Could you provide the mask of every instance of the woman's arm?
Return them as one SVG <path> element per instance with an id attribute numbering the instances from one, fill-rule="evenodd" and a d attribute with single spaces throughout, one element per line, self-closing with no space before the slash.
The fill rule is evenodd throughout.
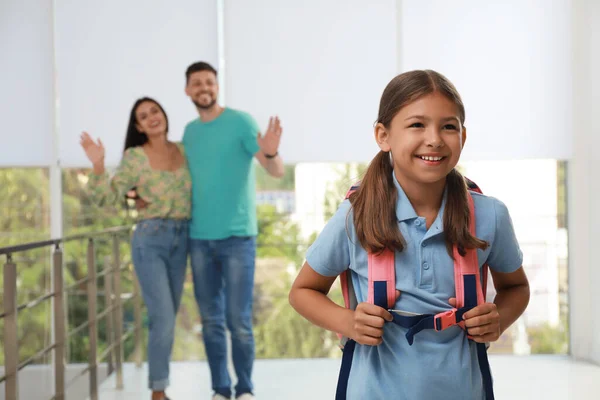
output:
<path id="1" fill-rule="evenodd" d="M 137 183 L 139 175 L 139 165 L 136 165 L 136 160 L 132 149 L 128 149 L 124 154 L 119 166 L 111 180 L 105 170 L 104 160 L 105 152 L 104 147 L 100 139 L 95 143 L 88 133 L 84 132 L 81 136 L 80 143 L 92 165 L 93 165 L 92 172 L 89 176 L 89 185 L 91 196 L 94 202 L 99 205 L 115 203 L 119 199 L 120 199 Z"/>
<path id="2" fill-rule="evenodd" d="M 134 156 L 131 151 L 126 151 L 113 177 L 109 178 L 108 173 L 102 168 L 95 166 L 89 177 L 89 185 L 91 194 L 94 201 L 97 205 L 113 204 L 123 199 L 127 192 L 133 188 L 137 184 L 139 176 L 139 165 L 136 164 Z"/>

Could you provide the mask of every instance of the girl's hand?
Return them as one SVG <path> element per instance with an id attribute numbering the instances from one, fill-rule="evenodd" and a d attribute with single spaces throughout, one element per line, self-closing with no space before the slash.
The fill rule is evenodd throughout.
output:
<path id="1" fill-rule="evenodd" d="M 492 303 L 484 303 L 472 309 L 463 315 L 467 332 L 475 342 L 481 343 L 497 341 L 501 335 L 500 320 L 500 316 L 497 310 L 496 304 Z"/>
<path id="2" fill-rule="evenodd" d="M 467 332 L 471 339 L 478 343 L 493 342 L 498 340 L 501 334 L 500 321 L 500 317 L 495 303 L 484 303 L 472 309 L 463 315 L 463 318 Z M 449 303 L 451 306 L 456 307 L 456 298 L 450 298 Z"/>
<path id="3" fill-rule="evenodd" d="M 104 162 L 105 150 L 100 138 L 96 143 L 87 132 L 83 132 L 80 137 L 80 144 L 85 152 L 87 157 L 94 166 L 103 165 Z"/>
<path id="4" fill-rule="evenodd" d="M 349 337 L 359 343 L 365 345 L 375 346 L 382 343 L 383 327 L 386 321 L 392 321 L 393 319 L 392 315 L 386 310 L 373 304 L 367 303 L 359 303 L 353 314 L 353 323 Z"/>
<path id="5" fill-rule="evenodd" d="M 349 337 L 360 344 L 374 346 L 378 345 L 382 343 L 383 329 L 385 322 L 393 321 L 393 316 L 385 309 L 370 303 L 363 302 L 359 304 L 353 314 L 353 319 Z M 396 289 L 396 299 L 400 295 L 400 291 Z"/>

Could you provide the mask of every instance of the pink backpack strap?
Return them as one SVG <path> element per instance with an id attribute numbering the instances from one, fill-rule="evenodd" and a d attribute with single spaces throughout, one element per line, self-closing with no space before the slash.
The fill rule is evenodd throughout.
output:
<path id="1" fill-rule="evenodd" d="M 488 276 L 489 272 L 489 267 L 486 262 L 482 267 L 481 273 L 482 275 L 481 277 L 483 282 L 482 285 L 482 294 L 484 300 L 486 299 L 487 289 Z M 469 191 L 481 194 L 484 194 L 480 188 L 476 183 L 472 181 L 467 178 L 466 180 Z M 472 220 L 475 221 L 475 216 L 473 212 L 472 216 Z M 476 234 L 473 231 L 472 234 Z"/>
<path id="2" fill-rule="evenodd" d="M 379 254 L 368 253 L 368 302 L 379 306 L 386 309 L 393 309 L 396 301 L 395 288 L 395 256 L 393 251 L 386 249 Z"/>
<path id="3" fill-rule="evenodd" d="M 478 258 L 476 249 L 467 249 L 464 258 L 460 255 L 456 246 L 454 246 L 453 253 L 455 261 L 454 265 L 456 297 L 457 303 L 456 308 L 461 308 L 467 306 L 472 307 L 484 303 L 483 291 L 480 276 Z M 472 235 L 475 235 L 475 220 L 474 203 L 471 193 L 467 194 L 470 217 L 470 224 L 469 228 Z"/>
<path id="4" fill-rule="evenodd" d="M 396 300 L 395 289 L 395 271 L 394 252 L 386 249 L 381 254 L 368 254 L 368 293 L 367 302 L 378 305 L 384 308 L 393 308 Z M 355 308 L 357 304 L 357 300 L 352 286 L 351 275 L 346 271 L 340 275 L 340 282 L 346 308 Z M 359 188 L 358 183 L 350 188 L 345 197 L 347 199 Z"/>

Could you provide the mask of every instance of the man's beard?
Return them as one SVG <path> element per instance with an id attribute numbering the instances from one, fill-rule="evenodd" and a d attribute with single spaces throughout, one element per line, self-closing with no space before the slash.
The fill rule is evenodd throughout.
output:
<path id="1" fill-rule="evenodd" d="M 201 104 L 198 102 L 194 100 L 192 100 L 195 105 L 198 109 L 207 110 L 211 109 L 215 104 L 216 104 L 217 100 L 213 98 L 208 104 Z"/>

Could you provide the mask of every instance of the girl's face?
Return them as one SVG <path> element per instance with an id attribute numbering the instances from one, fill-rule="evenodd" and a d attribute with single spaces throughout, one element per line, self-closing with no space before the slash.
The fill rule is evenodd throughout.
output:
<path id="1" fill-rule="evenodd" d="M 145 101 L 138 106 L 135 112 L 137 129 L 141 132 L 145 133 L 149 138 L 166 134 L 167 125 L 165 116 L 156 103 L 149 101 Z"/>
<path id="2" fill-rule="evenodd" d="M 445 178 L 457 164 L 466 138 L 466 130 L 461 124 L 457 106 L 450 99 L 435 91 L 401 108 L 391 121 L 389 128 L 385 128 L 380 122 L 375 128 L 375 137 L 381 150 L 391 152 L 396 176 L 399 181 L 410 181 L 417 184 L 429 184 L 439 182 Z"/>

